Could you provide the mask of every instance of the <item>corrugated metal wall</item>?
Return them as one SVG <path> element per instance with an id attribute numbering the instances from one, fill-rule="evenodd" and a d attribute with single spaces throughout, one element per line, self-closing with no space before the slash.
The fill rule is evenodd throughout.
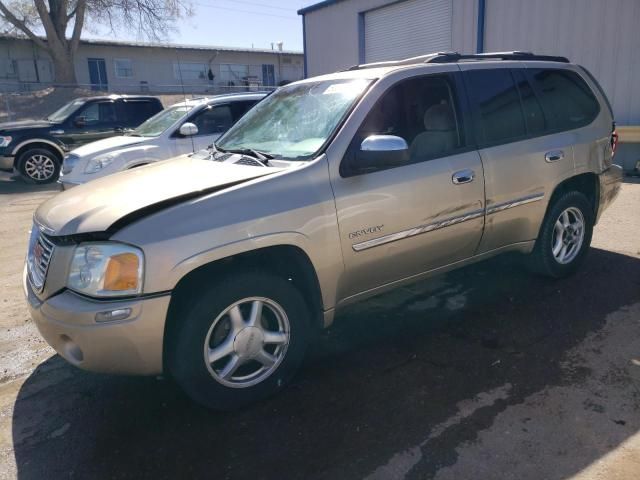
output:
<path id="1" fill-rule="evenodd" d="M 370 11 L 364 14 L 365 51 L 365 62 L 371 62 L 384 61 L 421 55 L 429 52 L 440 51 L 449 51 L 452 46 L 452 0 L 408 0 Z"/>
<path id="2" fill-rule="evenodd" d="M 602 85 L 613 106 L 617 121 L 622 125 L 640 124 L 640 14 L 640 0 L 486 0 L 485 51 L 508 50 L 529 50 L 538 53 L 568 56 L 571 61 L 586 66 Z"/>
<path id="3" fill-rule="evenodd" d="M 376 8 L 395 3 L 395 0 L 349 0 L 336 3 L 305 14 L 305 23 L 307 66 L 307 75 L 312 76 L 340 70 L 355 64 L 359 63 L 359 14 L 370 11 Z M 452 7 L 451 30 L 451 49 L 467 53 L 475 51 L 475 41 L 477 18 L 477 0 L 450 0 Z M 412 2 L 408 0 L 397 3 L 399 7 Z"/>

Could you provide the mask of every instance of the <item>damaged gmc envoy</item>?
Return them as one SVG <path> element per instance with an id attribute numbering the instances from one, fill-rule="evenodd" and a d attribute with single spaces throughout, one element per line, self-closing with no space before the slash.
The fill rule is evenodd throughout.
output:
<path id="1" fill-rule="evenodd" d="M 307 79 L 282 87 L 255 106 L 206 153 L 185 156 L 108 176 L 54 196 L 36 210 L 24 274 L 24 287 L 32 316 L 44 338 L 70 363 L 91 371 L 145 375 L 169 373 L 193 399 L 211 408 L 228 409 L 242 406 L 280 390 L 294 374 L 315 331 L 330 324 L 339 308 L 395 287 L 509 251 L 521 252 L 536 272 L 557 278 L 573 273 L 588 253 L 594 224 L 619 191 L 622 173 L 612 161 L 617 141 L 612 111 L 602 90 L 588 71 L 562 57 L 539 56 L 524 51 L 473 55 L 440 53 L 398 61 L 355 66 L 343 72 Z"/>

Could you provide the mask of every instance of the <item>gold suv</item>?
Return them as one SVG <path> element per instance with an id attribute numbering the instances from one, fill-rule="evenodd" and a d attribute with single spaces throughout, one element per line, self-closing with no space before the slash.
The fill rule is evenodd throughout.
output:
<path id="1" fill-rule="evenodd" d="M 574 272 L 587 254 L 594 224 L 619 191 L 622 170 L 612 163 L 617 138 L 611 109 L 598 83 L 587 71 L 563 58 L 515 52 L 464 56 L 456 53 L 436 54 L 399 61 L 355 66 L 347 71 L 304 80 L 282 87 L 256 105 L 205 154 L 185 156 L 108 176 L 59 194 L 37 208 L 24 275 L 24 286 L 32 316 L 45 339 L 69 362 L 87 370 L 148 375 L 168 371 L 192 398 L 209 407 L 225 409 L 241 406 L 270 394 L 286 384 L 300 364 L 313 331 L 330 324 L 339 308 L 395 287 L 511 250 L 527 255 L 535 271 L 557 278 Z"/>

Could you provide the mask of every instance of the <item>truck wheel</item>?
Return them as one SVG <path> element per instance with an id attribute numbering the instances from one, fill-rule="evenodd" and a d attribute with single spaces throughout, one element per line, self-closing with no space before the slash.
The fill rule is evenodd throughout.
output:
<path id="1" fill-rule="evenodd" d="M 49 183 L 54 181 L 58 178 L 61 165 L 59 160 L 56 155 L 49 150 L 41 148 L 33 148 L 25 151 L 18 157 L 17 167 L 19 172 L 24 180 L 30 183 L 41 184 Z"/>
<path id="2" fill-rule="evenodd" d="M 593 231 L 594 212 L 587 198 L 580 192 L 572 191 L 563 195 L 552 205 L 545 218 L 533 251 L 530 258 L 530 267 L 537 273 L 556 278 L 561 278 L 574 273 L 586 256 L 590 245 Z"/>
<path id="3" fill-rule="evenodd" d="M 206 407 L 221 410 L 236 409 L 271 395 L 289 381 L 302 362 L 308 341 L 310 314 L 300 293 L 291 283 L 280 277 L 266 273 L 255 272 L 230 275 L 202 291 L 180 316 L 176 337 L 168 356 L 168 369 L 177 382 L 192 399 Z"/>

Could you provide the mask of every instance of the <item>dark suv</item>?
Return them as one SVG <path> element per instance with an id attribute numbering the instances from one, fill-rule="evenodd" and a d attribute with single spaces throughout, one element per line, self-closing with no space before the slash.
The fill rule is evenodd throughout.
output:
<path id="1" fill-rule="evenodd" d="M 34 183 L 48 183 L 57 180 L 64 153 L 83 144 L 116 135 L 120 135 L 125 131 L 136 127 L 147 119 L 163 109 L 161 102 L 156 97 L 142 96 L 112 95 L 108 96 L 81 98 L 70 102 L 42 120 L 32 120 L 4 123 L 0 124 L 0 170 L 11 170 L 15 168 L 25 180 Z"/>

